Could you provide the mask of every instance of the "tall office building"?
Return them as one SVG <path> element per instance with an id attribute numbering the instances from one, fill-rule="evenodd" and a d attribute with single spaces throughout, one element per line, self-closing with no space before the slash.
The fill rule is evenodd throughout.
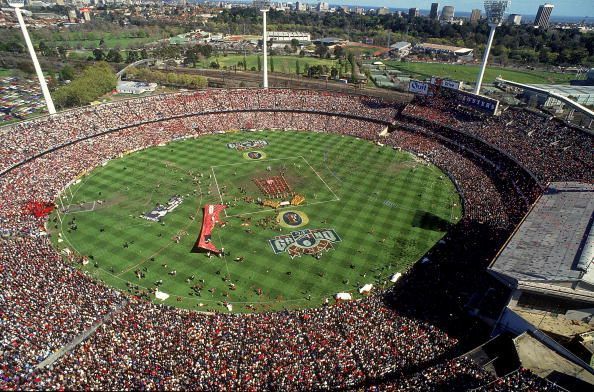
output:
<path id="1" fill-rule="evenodd" d="M 295 4 L 295 10 L 300 11 L 305 11 L 307 10 L 307 6 L 304 2 L 300 1 L 297 1 Z"/>
<path id="2" fill-rule="evenodd" d="M 510 14 L 508 18 L 508 24 L 515 25 L 520 25 L 522 20 L 522 15 L 518 14 Z"/>
<path id="3" fill-rule="evenodd" d="M 478 23 L 481 17 L 481 10 L 479 9 L 473 9 L 471 13 L 470 19 L 470 23 Z"/>
<path id="4" fill-rule="evenodd" d="M 252 5 L 254 8 L 261 9 L 266 9 L 270 8 L 271 4 L 271 2 L 267 0 L 253 0 Z"/>
<path id="5" fill-rule="evenodd" d="M 454 17 L 454 6 L 444 6 L 442 10 L 441 19 L 443 21 L 448 22 L 452 22 Z"/>
<path id="6" fill-rule="evenodd" d="M 434 20 L 438 18 L 438 15 L 439 3 L 432 3 L 431 5 L 430 16 L 429 14 L 430 19 Z"/>
<path id="7" fill-rule="evenodd" d="M 409 17 L 413 18 L 414 17 L 419 17 L 420 15 L 420 10 L 417 8 L 410 8 L 409 11 Z"/>
<path id="8" fill-rule="evenodd" d="M 547 28 L 549 25 L 549 21 L 554 5 L 546 3 L 548 4 L 540 5 L 534 22 L 534 26 L 536 27 L 540 27 Z"/>
<path id="9" fill-rule="evenodd" d="M 319 2 L 317 6 L 317 11 L 320 12 L 325 12 L 329 11 L 329 3 L 327 2 Z"/>

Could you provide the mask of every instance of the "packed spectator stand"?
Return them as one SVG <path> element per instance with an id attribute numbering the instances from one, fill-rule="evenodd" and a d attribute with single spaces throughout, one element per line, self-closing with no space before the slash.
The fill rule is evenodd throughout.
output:
<path id="1" fill-rule="evenodd" d="M 461 309 L 466 297 L 459 291 L 471 292 L 489 280 L 483 269 L 529 208 L 547 181 L 574 180 L 593 182 L 592 136 L 530 112 L 508 109 L 501 117 L 487 118 L 439 100 L 419 100 L 406 106 L 369 97 L 303 90 L 271 89 L 238 89 L 162 95 L 78 109 L 0 129 L 0 245 L 0 389 L 60 388 L 73 389 L 305 389 L 368 388 L 372 390 L 439 390 L 451 385 L 488 390 L 506 390 L 506 379 L 498 379 L 460 356 L 469 345 L 468 328 L 475 327 Z M 179 139 L 238 129 L 266 129 L 271 128 L 335 133 L 361 138 L 411 152 L 439 166 L 454 181 L 464 201 L 464 217 L 426 257 L 441 261 L 412 267 L 395 287 L 362 300 L 297 311 L 246 315 L 208 314 L 165 307 L 149 302 L 143 292 L 134 297 L 104 286 L 71 266 L 53 248 L 43 232 L 44 220 L 26 213 L 23 207 L 31 200 L 51 202 L 78 176 L 122 154 Z M 99 324 L 107 314 L 112 316 L 88 338 L 48 368 L 36 369 L 39 363 L 93 325 Z M 522 383 L 547 383 L 524 371 L 513 374 Z M 379 135 L 388 125 L 389 135 Z"/>

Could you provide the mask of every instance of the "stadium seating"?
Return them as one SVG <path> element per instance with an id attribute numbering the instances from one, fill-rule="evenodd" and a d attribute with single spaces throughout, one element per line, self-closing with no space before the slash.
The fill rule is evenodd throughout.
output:
<path id="1" fill-rule="evenodd" d="M 460 311 L 453 292 L 464 283 L 480 285 L 484 280 L 473 272 L 480 271 L 538 196 L 544 181 L 574 180 L 593 181 L 592 137 L 554 121 L 545 122 L 529 112 L 509 110 L 500 118 L 485 118 L 439 101 L 418 101 L 408 106 L 369 97 L 303 90 L 271 89 L 237 89 L 163 95 L 77 109 L 0 129 L 0 231 L 5 237 L 0 243 L 0 388 L 41 389 L 280 389 L 372 388 L 375 384 L 382 390 L 414 390 L 460 384 L 476 387 L 496 381 L 492 376 L 461 357 L 458 349 L 468 330 L 450 326 L 452 314 Z M 255 128 L 286 129 L 344 134 L 408 150 L 440 167 L 455 183 L 464 199 L 464 217 L 430 256 L 463 266 L 440 272 L 415 267 L 402 276 L 395 288 L 377 292 L 365 299 L 309 310 L 251 315 L 217 314 L 209 315 L 156 305 L 145 299 L 122 294 L 79 272 L 56 253 L 44 232 L 45 218 L 28 213 L 25 207 L 32 202 L 51 203 L 76 177 L 121 154 L 186 137 L 195 137 L 227 130 Z M 86 340 L 65 355 L 50 368 L 36 369 L 37 364 L 93 325 L 103 322 L 106 315 L 112 317 Z M 513 380 L 534 380 L 525 372 L 518 372 Z M 422 278 L 433 272 L 431 289 L 426 287 Z M 378 135 L 387 124 L 391 131 L 386 137 Z M 452 290 L 442 296 L 444 286 Z"/>

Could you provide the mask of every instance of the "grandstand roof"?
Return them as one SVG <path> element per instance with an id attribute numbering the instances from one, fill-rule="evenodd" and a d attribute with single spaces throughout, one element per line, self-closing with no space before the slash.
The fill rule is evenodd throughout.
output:
<path id="1" fill-rule="evenodd" d="M 572 286 L 568 282 L 594 285 L 594 263 L 592 259 L 592 249 L 594 245 L 594 233 L 591 233 L 594 216 L 594 185 L 581 183 L 559 182 L 550 185 L 517 229 L 488 269 L 499 278 L 517 286 L 533 283 L 545 283 L 549 285 L 560 285 L 567 289 Z M 594 290 L 585 288 L 594 295 Z"/>

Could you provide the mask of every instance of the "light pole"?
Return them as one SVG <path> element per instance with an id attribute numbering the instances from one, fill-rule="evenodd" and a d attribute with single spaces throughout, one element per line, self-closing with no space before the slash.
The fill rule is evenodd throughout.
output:
<path id="1" fill-rule="evenodd" d="M 490 26 L 490 32 L 488 42 L 484 53 L 481 67 L 474 91 L 475 94 L 479 94 L 490 51 L 495 33 L 497 27 L 502 24 L 504 15 L 506 10 L 511 3 L 511 0 L 485 0 L 484 4 L 489 26 Z"/>
<path id="2" fill-rule="evenodd" d="M 56 111 L 44 77 L 41 67 L 39 63 L 32 43 L 25 24 L 20 8 L 24 6 L 24 1 L 9 1 L 9 6 L 13 7 L 23 35 L 30 55 L 35 69 L 46 104 L 49 114 L 52 115 L 56 113 Z"/>
<path id="3" fill-rule="evenodd" d="M 263 14 L 263 64 L 263 88 L 268 90 L 268 74 L 267 51 L 267 33 L 266 16 L 269 9 L 262 9 L 261 11 Z"/>

